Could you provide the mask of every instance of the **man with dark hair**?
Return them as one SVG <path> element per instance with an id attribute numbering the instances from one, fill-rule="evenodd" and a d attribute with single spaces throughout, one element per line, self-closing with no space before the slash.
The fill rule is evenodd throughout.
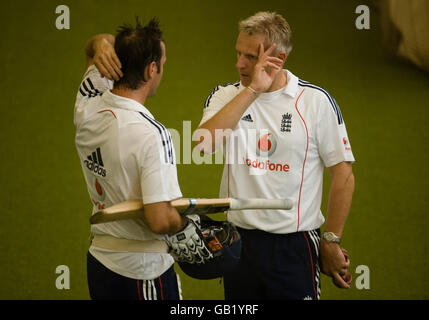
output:
<path id="1" fill-rule="evenodd" d="M 114 88 L 123 87 L 130 89 L 135 89 L 146 81 L 143 71 L 146 65 L 153 61 L 155 62 L 158 74 L 162 70 L 161 65 L 161 61 L 163 54 L 162 46 L 165 47 L 161 32 L 159 28 L 156 20 L 151 20 L 147 26 L 143 28 L 138 21 L 135 29 L 127 25 L 119 28 L 118 33 L 115 39 L 115 50 L 122 65 L 122 72 L 126 75 L 114 82 Z"/>
<path id="2" fill-rule="evenodd" d="M 161 80 L 166 59 L 166 49 L 157 20 L 152 19 L 144 28 L 137 20 L 136 27 L 126 25 L 120 28 L 117 37 L 103 33 L 90 39 L 86 45 L 87 69 L 76 98 L 74 121 L 76 126 L 76 145 L 88 190 L 93 206 L 93 213 L 117 203 L 129 200 L 141 199 L 144 204 L 145 220 L 125 220 L 99 224 L 91 226 L 91 244 L 87 257 L 87 270 L 89 290 L 92 299 L 133 299 L 146 300 L 181 299 L 180 283 L 173 267 L 174 260 L 166 243 L 173 248 L 193 248 L 190 258 L 197 262 L 203 262 L 211 256 L 203 242 L 198 240 L 197 224 L 192 219 L 182 217 L 169 202 L 182 196 L 177 179 L 174 148 L 169 131 L 158 122 L 144 105 L 147 99 L 155 94 Z"/>

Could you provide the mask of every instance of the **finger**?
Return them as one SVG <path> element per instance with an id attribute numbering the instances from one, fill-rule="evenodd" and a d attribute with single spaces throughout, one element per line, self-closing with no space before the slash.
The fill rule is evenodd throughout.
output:
<path id="1" fill-rule="evenodd" d="M 349 284 L 343 280 L 343 278 L 337 273 L 333 273 L 332 278 L 334 283 L 337 287 L 346 289 L 350 288 Z"/>
<path id="2" fill-rule="evenodd" d="M 278 72 L 282 70 L 280 67 L 274 64 L 267 63 L 267 65 L 265 71 L 271 78 L 275 76 Z"/>
<path id="3" fill-rule="evenodd" d="M 352 277 L 351 273 L 347 272 L 343 278 L 343 279 L 349 286 L 352 282 Z"/>
<path id="4" fill-rule="evenodd" d="M 98 61 L 94 61 L 94 63 L 99 71 L 102 77 L 105 77 L 109 79 L 110 80 L 112 80 L 109 73 L 101 62 L 97 60 Z"/>
<path id="5" fill-rule="evenodd" d="M 349 285 L 351 284 L 352 280 L 352 276 L 350 272 L 346 271 L 344 272 L 340 272 L 339 274 L 344 281 L 345 282 Z"/>
<path id="6" fill-rule="evenodd" d="M 105 68 L 108 72 L 111 80 L 113 79 L 115 80 L 119 80 L 119 77 L 114 70 L 108 61 L 106 57 L 103 56 L 101 60 L 102 63 Z"/>
<path id="7" fill-rule="evenodd" d="M 342 267 L 341 269 L 340 267 L 340 272 L 338 273 L 342 276 L 348 273 L 348 268 L 346 267 Z"/>
<path id="8" fill-rule="evenodd" d="M 112 55 L 115 62 L 120 69 L 122 69 L 122 65 L 116 53 L 117 52 L 113 52 L 113 54 Z"/>
<path id="9" fill-rule="evenodd" d="M 110 64 L 114 70 L 116 74 L 119 78 L 123 76 L 122 72 L 112 56 L 110 56 L 108 57 Z M 117 80 L 119 80 L 118 78 Z"/>
<path id="10" fill-rule="evenodd" d="M 341 264 L 342 267 L 346 267 L 347 269 L 349 267 L 351 263 L 350 259 L 349 259 L 346 257 L 344 257 L 344 259 L 342 263 Z"/>
<path id="11" fill-rule="evenodd" d="M 117 77 L 120 78 L 121 76 L 121 72 L 120 68 L 119 68 L 111 57 L 108 57 L 108 60 L 109 64 L 112 68 L 112 69 Z M 117 80 L 119 80 L 118 78 Z"/>
<path id="12" fill-rule="evenodd" d="M 110 52 L 110 53 L 108 57 L 110 63 L 114 69 L 118 76 L 122 77 L 123 75 L 121 69 L 121 64 L 117 56 L 114 51 Z"/>
<path id="13" fill-rule="evenodd" d="M 344 263 L 342 263 L 338 265 L 337 264 L 337 269 L 339 270 L 343 270 L 348 271 L 350 264 L 348 263 L 342 262 Z"/>
<path id="14" fill-rule="evenodd" d="M 268 57 L 267 56 L 266 61 L 272 62 L 270 63 L 274 63 L 280 66 L 284 65 L 283 64 L 283 60 L 279 58 L 275 57 Z"/>
<path id="15" fill-rule="evenodd" d="M 273 69 L 279 70 L 282 68 L 278 65 L 270 62 L 266 62 L 264 66 L 265 67 L 269 67 Z"/>
<path id="16" fill-rule="evenodd" d="M 261 58 L 264 54 L 264 48 L 262 43 L 260 43 L 259 46 L 259 50 L 258 57 Z"/>
<path id="17" fill-rule="evenodd" d="M 109 70 L 108 63 L 105 62 L 103 57 L 99 57 L 98 61 L 100 73 L 105 77 L 109 79 L 110 80 L 114 80 L 110 71 Z"/>
<path id="18" fill-rule="evenodd" d="M 343 254 L 346 259 L 347 261 L 349 257 L 348 252 L 346 249 L 342 248 L 341 249 L 341 250 Z"/>
<path id="19" fill-rule="evenodd" d="M 274 42 L 267 50 L 266 52 L 265 50 L 265 55 L 268 56 L 275 50 L 276 46 L 276 45 Z"/>

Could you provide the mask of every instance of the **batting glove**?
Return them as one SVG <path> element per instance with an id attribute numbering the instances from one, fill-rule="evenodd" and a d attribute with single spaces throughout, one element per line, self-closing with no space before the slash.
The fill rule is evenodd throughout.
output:
<path id="1" fill-rule="evenodd" d="M 187 218 L 187 223 L 183 229 L 175 234 L 170 236 L 166 236 L 166 241 L 170 249 L 170 253 L 177 262 L 186 262 L 192 264 L 201 264 L 213 258 L 213 255 L 201 231 L 194 220 Z"/>

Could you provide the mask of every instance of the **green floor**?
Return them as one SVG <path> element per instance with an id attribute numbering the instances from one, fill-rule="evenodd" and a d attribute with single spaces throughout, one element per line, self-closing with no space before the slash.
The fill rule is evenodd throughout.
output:
<path id="1" fill-rule="evenodd" d="M 377 10 L 371 10 L 371 29 L 362 31 L 355 28 L 355 8 L 366 1 L 218 1 L 214 2 L 204 1 L 63 1 L 71 10 L 71 30 L 57 30 L 55 25 L 57 1 L 17 1 L 3 2 L 0 17 L 1 104 L 0 113 L 1 159 L 0 174 L 1 195 L 0 202 L 0 299 L 87 299 L 85 256 L 88 247 L 90 203 L 74 144 L 73 107 L 78 86 L 85 69 L 83 47 L 89 37 L 98 33 L 114 33 L 117 25 L 134 19 L 136 13 L 145 21 L 155 15 L 159 17 L 164 30 L 168 57 L 163 80 L 156 96 L 145 104 L 167 127 L 182 131 L 182 120 L 192 121 L 192 130 L 196 129 L 201 118 L 203 103 L 215 85 L 238 80 L 235 64 L 235 45 L 237 21 L 261 10 L 277 11 L 286 17 L 294 33 L 294 48 L 285 66 L 301 78 L 326 88 L 338 102 L 345 120 L 356 160 L 354 167 L 356 187 L 352 208 L 344 233 L 344 245 L 350 252 L 354 279 L 359 279 L 355 269 L 363 264 L 370 269 L 370 289 L 358 289 L 354 281 L 350 290 L 337 290 L 326 276 L 322 276 L 322 299 L 428 299 L 427 256 L 429 242 L 425 235 L 429 227 L 428 164 L 429 74 L 407 65 L 385 59 L 381 45 L 381 35 Z M 184 196 L 217 197 L 222 165 L 179 164 L 178 169 L 179 179 Z M 182 275 L 183 298 L 188 299 L 224 299 L 220 280 L 198 281 Z M 58 290 L 55 285 L 58 265 L 67 265 L 70 270 L 70 290 Z"/>

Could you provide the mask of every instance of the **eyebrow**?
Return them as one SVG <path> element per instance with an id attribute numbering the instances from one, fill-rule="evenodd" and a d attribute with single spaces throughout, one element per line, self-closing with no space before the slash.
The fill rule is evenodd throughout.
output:
<path id="1" fill-rule="evenodd" d="M 247 57 L 252 58 L 257 58 L 258 55 L 255 55 L 250 53 L 246 53 L 240 52 L 240 51 L 236 49 L 236 52 L 239 53 L 243 54 Z"/>

